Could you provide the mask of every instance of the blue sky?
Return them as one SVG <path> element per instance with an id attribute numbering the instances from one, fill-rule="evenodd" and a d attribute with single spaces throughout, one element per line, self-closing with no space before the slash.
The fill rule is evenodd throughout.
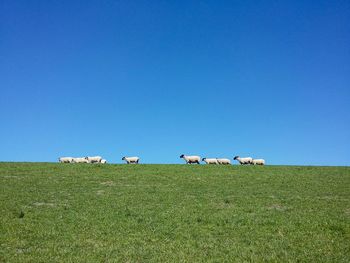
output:
<path id="1" fill-rule="evenodd" d="M 232 157 L 236 155 L 263 158 L 270 164 L 321 165 L 350 165 L 350 1 L 34 1 L 2 1 L 0 3 L 0 161 L 56 161 L 59 156 L 101 155 L 114 164 L 121 162 L 122 156 L 138 155 L 143 163 L 182 163 L 179 154 L 195 154 L 204 157 Z"/>

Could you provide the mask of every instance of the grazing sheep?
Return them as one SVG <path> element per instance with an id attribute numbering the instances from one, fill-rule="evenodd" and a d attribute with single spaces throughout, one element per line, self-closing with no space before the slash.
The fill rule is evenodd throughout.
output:
<path id="1" fill-rule="evenodd" d="M 97 163 L 101 162 L 102 158 L 101 156 L 95 156 L 91 157 L 85 157 L 86 160 L 90 163 Z"/>
<path id="2" fill-rule="evenodd" d="M 107 163 L 106 159 L 102 159 L 101 162 L 101 164 L 106 164 Z"/>
<path id="3" fill-rule="evenodd" d="M 218 158 L 217 160 L 219 164 L 226 165 L 232 164 L 231 163 L 230 159 L 224 158 Z"/>
<path id="4" fill-rule="evenodd" d="M 71 158 L 73 159 L 72 162 L 73 163 L 89 163 L 89 162 L 86 158 L 82 157 L 77 157 L 79 158 Z"/>
<path id="5" fill-rule="evenodd" d="M 139 163 L 139 159 L 141 158 L 138 157 L 124 157 L 121 159 L 127 162 L 127 164 L 133 164 L 131 163 L 137 164 Z"/>
<path id="6" fill-rule="evenodd" d="M 252 160 L 254 160 L 250 157 L 248 157 L 242 158 L 238 156 L 236 156 L 235 155 L 234 160 L 236 160 L 242 165 L 252 164 Z"/>
<path id="7" fill-rule="evenodd" d="M 201 160 L 200 156 L 187 156 L 183 154 L 179 157 L 182 158 L 186 161 L 186 164 L 190 164 L 195 163 L 200 164 L 200 160 Z"/>
<path id="8" fill-rule="evenodd" d="M 263 159 L 253 159 L 252 162 L 253 165 L 265 165 L 265 160 Z"/>
<path id="9" fill-rule="evenodd" d="M 72 163 L 73 159 L 72 157 L 60 157 L 59 160 L 60 163 Z"/>
<path id="10" fill-rule="evenodd" d="M 218 164 L 218 162 L 216 158 L 202 158 L 202 162 L 203 161 L 207 164 Z"/>

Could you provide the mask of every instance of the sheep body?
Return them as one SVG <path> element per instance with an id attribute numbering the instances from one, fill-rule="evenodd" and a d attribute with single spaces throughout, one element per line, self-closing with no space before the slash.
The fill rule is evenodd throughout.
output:
<path id="1" fill-rule="evenodd" d="M 201 160 L 200 156 L 187 156 L 182 154 L 180 157 L 181 158 L 183 158 L 186 162 L 186 164 L 190 164 L 195 163 L 200 164 L 200 160 Z"/>
<path id="2" fill-rule="evenodd" d="M 138 157 L 123 157 L 122 160 L 124 160 L 128 163 L 126 164 L 130 164 L 133 163 L 138 164 L 140 158 Z"/>
<path id="3" fill-rule="evenodd" d="M 265 165 L 265 160 L 263 159 L 253 159 L 252 162 L 253 165 Z"/>
<path id="4" fill-rule="evenodd" d="M 89 163 L 97 163 L 101 162 L 102 158 L 101 156 L 97 156 L 89 157 L 89 156 L 84 158 L 87 160 L 88 160 Z"/>
<path id="5" fill-rule="evenodd" d="M 207 164 L 218 164 L 218 160 L 215 158 L 202 158 L 202 162 L 203 161 Z"/>
<path id="6" fill-rule="evenodd" d="M 236 160 L 242 165 L 252 164 L 252 160 L 254 160 L 250 157 L 244 157 L 244 158 L 237 156 L 236 157 L 235 155 L 234 160 Z"/>
<path id="7" fill-rule="evenodd" d="M 221 164 L 226 165 L 231 164 L 231 163 L 230 159 L 224 158 L 218 158 L 217 160 L 218 164 Z"/>
<path id="8" fill-rule="evenodd" d="M 72 163 L 73 159 L 72 157 L 60 157 L 59 160 L 60 163 Z"/>
<path id="9" fill-rule="evenodd" d="M 72 158 L 72 163 L 89 163 L 89 161 L 84 157 L 80 157 L 76 158 Z"/>

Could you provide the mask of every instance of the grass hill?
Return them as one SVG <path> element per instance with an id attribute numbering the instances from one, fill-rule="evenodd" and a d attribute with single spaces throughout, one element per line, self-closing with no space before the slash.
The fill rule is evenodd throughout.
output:
<path id="1" fill-rule="evenodd" d="M 350 167 L 245 166 L 171 165 L 103 165 L 81 164 L 25 163 L 0 163 L 0 262 L 177 262 L 181 261 L 190 262 L 208 261 L 223 262 L 260 261 L 346 262 L 350 262 Z"/>

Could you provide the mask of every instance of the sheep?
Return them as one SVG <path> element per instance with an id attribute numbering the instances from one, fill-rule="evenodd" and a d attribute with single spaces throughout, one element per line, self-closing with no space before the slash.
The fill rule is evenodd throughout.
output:
<path id="1" fill-rule="evenodd" d="M 231 164 L 231 163 L 230 159 L 224 158 L 218 158 L 217 160 L 218 164 L 227 165 Z"/>
<path id="2" fill-rule="evenodd" d="M 252 164 L 252 160 L 254 160 L 250 157 L 248 157 L 242 158 L 238 156 L 236 156 L 235 155 L 234 160 L 237 160 L 241 165 Z"/>
<path id="3" fill-rule="evenodd" d="M 182 158 L 186 161 L 186 164 L 190 164 L 195 163 L 200 164 L 200 160 L 201 160 L 200 156 L 187 156 L 183 154 L 179 157 Z"/>
<path id="4" fill-rule="evenodd" d="M 73 159 L 72 157 L 60 157 L 59 160 L 60 163 L 72 163 Z"/>
<path id="5" fill-rule="evenodd" d="M 263 159 L 253 159 L 252 162 L 253 165 L 265 165 L 265 160 Z"/>
<path id="6" fill-rule="evenodd" d="M 91 157 L 85 157 L 86 160 L 90 163 L 100 163 L 102 159 L 102 157 L 100 156 L 95 156 Z"/>
<path id="7" fill-rule="evenodd" d="M 102 159 L 100 163 L 102 164 L 106 164 L 107 163 L 106 159 Z"/>
<path id="8" fill-rule="evenodd" d="M 71 158 L 73 159 L 72 162 L 73 163 L 89 163 L 89 162 L 86 158 L 82 157 L 77 157 L 79 158 Z"/>
<path id="9" fill-rule="evenodd" d="M 216 158 L 202 158 L 202 162 L 203 161 L 207 164 L 218 164 L 218 162 Z"/>
<path id="10" fill-rule="evenodd" d="M 124 157 L 121 159 L 127 162 L 127 164 L 133 164 L 131 163 L 137 164 L 139 163 L 139 159 L 141 158 L 138 157 Z"/>

